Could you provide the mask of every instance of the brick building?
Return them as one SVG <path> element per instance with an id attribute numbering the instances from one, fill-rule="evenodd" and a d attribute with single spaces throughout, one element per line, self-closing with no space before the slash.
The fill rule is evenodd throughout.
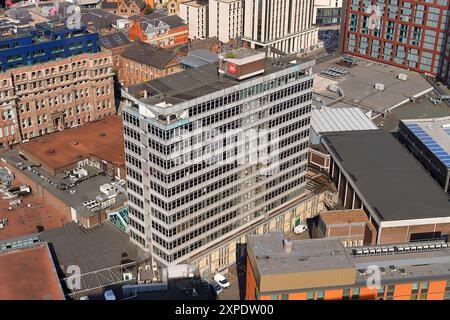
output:
<path id="1" fill-rule="evenodd" d="M 51 61 L 30 66 L 14 68 L 6 72 L 2 77 L 8 76 L 13 86 L 12 94 L 14 95 L 17 111 L 17 117 L 19 124 L 20 140 L 25 140 L 62 129 L 76 126 L 99 119 L 115 112 L 113 79 L 111 54 L 106 52 L 100 52 L 92 54 L 82 54 L 55 61 Z"/>
<path id="2" fill-rule="evenodd" d="M 154 46 L 138 40 L 132 43 L 120 54 L 119 79 L 120 83 L 124 86 L 128 86 L 144 82 L 166 76 L 177 72 L 181 70 L 177 53 L 175 51 Z"/>
<path id="3" fill-rule="evenodd" d="M 442 68 L 442 77 L 445 78 L 448 73 L 448 51 L 444 59 L 443 59 L 448 36 L 449 0 L 425 1 L 378 1 L 373 5 L 371 1 L 363 0 L 344 0 L 343 5 L 343 17 L 341 25 L 341 37 L 340 41 L 343 52 L 354 55 L 435 76 L 439 76 Z"/>
<path id="4" fill-rule="evenodd" d="M 15 97 L 13 84 L 12 79 L 10 75 L 6 73 L 0 73 L 0 113 L 1 117 L 0 132 L 0 149 L 8 146 L 20 141 L 20 138 L 18 124 L 18 119 L 15 101 Z"/>
<path id="5" fill-rule="evenodd" d="M 331 237 L 339 239 L 345 247 L 352 247 L 375 244 L 376 238 L 376 232 L 375 228 L 371 223 L 363 210 L 359 209 L 357 210 L 344 210 L 324 211 L 319 214 L 317 226 L 314 231 L 316 237 Z"/>
<path id="6" fill-rule="evenodd" d="M 78 167 L 78 163 L 86 159 L 92 162 L 97 162 L 96 166 L 101 167 L 112 176 L 116 176 L 120 178 L 125 178 L 125 157 L 123 149 L 122 122 L 121 118 L 115 114 L 104 118 L 100 121 L 96 121 L 77 128 L 70 129 L 48 135 L 44 137 L 40 137 L 19 145 L 15 148 L 29 160 L 35 163 L 53 176 Z"/>
<path id="7" fill-rule="evenodd" d="M 450 251 L 446 242 L 425 242 L 412 245 L 400 245 L 365 247 L 357 249 L 344 248 L 339 239 L 285 240 L 282 232 L 273 232 L 268 234 L 248 236 L 247 251 L 246 300 L 446 300 L 450 299 Z M 378 285 L 370 279 L 377 271 L 380 280 Z"/>
<path id="8" fill-rule="evenodd" d="M 309 165 L 317 168 L 324 171 L 329 172 L 330 164 L 331 159 L 330 156 L 324 147 L 320 144 L 315 144 L 317 145 L 312 144 L 309 148 L 308 157 L 308 163 Z M 313 129 L 311 129 L 311 132 L 313 132 Z"/>
<path id="9" fill-rule="evenodd" d="M 147 4 L 145 0 L 107 0 L 102 3 L 101 8 L 108 11 L 121 16 L 125 17 L 129 17 L 135 15 L 143 15 L 147 7 Z"/>
<path id="10" fill-rule="evenodd" d="M 135 40 L 139 38 L 141 41 L 161 47 L 172 47 L 184 45 L 188 44 L 189 30 L 188 25 L 177 15 L 168 16 L 157 12 L 144 16 L 134 16 L 129 19 L 135 21 L 129 31 L 130 40 Z"/>
<path id="11" fill-rule="evenodd" d="M 11 249 L 4 249 L 3 242 L 0 251 L 0 280 L 2 284 L 0 288 L 0 300 L 65 300 L 64 294 L 57 272 L 57 266 L 54 261 L 47 242 L 40 242 L 38 243 L 31 243 L 27 245 L 23 244 L 22 246 L 18 245 Z"/>
<path id="12" fill-rule="evenodd" d="M 107 10 L 103 9 L 90 9 L 82 11 L 81 16 L 81 21 L 86 27 L 89 31 L 93 32 L 97 32 L 101 35 L 106 34 L 120 30 L 129 28 L 130 22 L 125 18 L 115 14 Z"/>
<path id="13" fill-rule="evenodd" d="M 99 41 L 101 46 L 106 49 L 110 51 L 112 56 L 112 67 L 114 71 L 118 74 L 120 63 L 119 64 L 120 59 L 120 55 L 131 42 L 126 33 L 118 31 L 120 32 L 116 32 L 105 34 L 100 36 Z"/>
<path id="14" fill-rule="evenodd" d="M 193 39 L 189 41 L 189 51 L 204 49 L 212 52 L 217 54 L 221 53 L 222 49 L 222 45 L 220 41 L 215 37 L 211 37 L 213 38 L 199 39 Z"/>
<path id="15" fill-rule="evenodd" d="M 124 207 L 128 197 L 124 194 L 125 180 L 125 159 L 122 122 L 120 117 L 114 115 L 79 127 L 53 133 L 21 144 L 2 153 L 0 157 L 3 166 L 7 168 L 24 184 L 30 186 L 34 197 L 46 201 L 68 219 L 80 224 L 86 228 L 90 228 L 107 219 L 110 214 Z"/>
<path id="16" fill-rule="evenodd" d="M 180 12 L 180 4 L 190 1 L 191 0 L 167 0 L 167 11 L 169 15 L 178 15 Z"/>

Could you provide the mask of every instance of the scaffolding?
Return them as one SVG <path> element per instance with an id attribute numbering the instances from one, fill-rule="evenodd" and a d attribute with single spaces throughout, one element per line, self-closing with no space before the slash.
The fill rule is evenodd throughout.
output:
<path id="1" fill-rule="evenodd" d="M 128 283 L 134 283 L 136 280 L 136 262 L 132 262 L 124 264 L 78 275 L 74 275 L 61 279 L 62 285 L 72 292 L 65 295 L 71 297 L 76 294 L 78 295 L 109 286 Z"/>

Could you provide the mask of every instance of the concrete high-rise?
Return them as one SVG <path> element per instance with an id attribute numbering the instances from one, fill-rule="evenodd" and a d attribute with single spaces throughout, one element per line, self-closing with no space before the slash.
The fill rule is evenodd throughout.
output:
<path id="1" fill-rule="evenodd" d="M 281 213 L 280 209 L 305 194 L 307 157 L 313 84 L 312 68 L 314 61 L 300 62 L 284 56 L 277 62 L 266 57 L 265 53 L 247 49 L 239 49 L 220 56 L 220 62 L 185 71 L 122 90 L 126 161 L 130 212 L 130 233 L 132 241 L 151 253 L 155 259 L 166 265 L 190 262 L 223 241 L 243 237 L 260 222 Z"/>
<path id="2" fill-rule="evenodd" d="M 206 2 L 194 1 L 190 1 L 188 2 L 182 3 L 178 6 L 180 7 L 179 14 L 182 19 L 188 24 L 189 30 L 189 39 L 205 39 L 208 35 L 208 6 Z"/>
<path id="3" fill-rule="evenodd" d="M 243 41 L 249 46 L 256 49 L 263 47 L 271 46 L 285 53 L 290 53 L 299 52 L 318 44 L 318 28 L 313 26 L 314 18 L 314 0 L 245 0 L 244 4 L 245 8 Z"/>
<path id="4" fill-rule="evenodd" d="M 243 0 L 209 0 L 209 37 L 217 37 L 221 42 L 226 43 L 235 38 L 242 36 L 243 31 L 244 5 Z"/>

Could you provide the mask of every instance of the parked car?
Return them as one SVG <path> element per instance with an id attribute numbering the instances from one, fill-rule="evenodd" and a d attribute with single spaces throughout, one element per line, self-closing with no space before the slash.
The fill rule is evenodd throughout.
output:
<path id="1" fill-rule="evenodd" d="M 294 234 L 298 235 L 303 233 L 304 232 L 308 230 L 308 227 L 305 225 L 299 225 L 295 226 L 293 230 Z"/>
<path id="2" fill-rule="evenodd" d="M 114 292 L 111 290 L 107 290 L 104 292 L 104 296 L 105 300 L 116 300 L 116 298 Z"/>
<path id="3" fill-rule="evenodd" d="M 218 273 L 214 276 L 214 280 L 223 288 L 227 288 L 231 285 L 230 284 L 226 277 L 223 275 L 219 273 Z"/>
<path id="4" fill-rule="evenodd" d="M 217 282 L 214 280 L 215 281 L 211 281 L 211 285 L 213 288 L 214 292 L 217 296 L 223 293 L 223 289 L 221 285 Z"/>

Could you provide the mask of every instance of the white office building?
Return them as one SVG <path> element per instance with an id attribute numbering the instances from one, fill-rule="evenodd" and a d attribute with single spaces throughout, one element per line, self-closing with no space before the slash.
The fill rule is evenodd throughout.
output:
<path id="1" fill-rule="evenodd" d="M 195 1 L 189 1 L 191 2 L 179 3 L 179 15 L 185 22 L 189 28 L 189 39 L 204 39 L 208 37 L 208 6 L 207 2 Z"/>
<path id="2" fill-rule="evenodd" d="M 209 37 L 217 37 L 221 42 L 226 43 L 235 38 L 243 35 L 243 16 L 244 12 L 242 0 L 209 0 Z"/>
<path id="3" fill-rule="evenodd" d="M 342 0 L 314 0 L 314 24 L 318 26 L 337 26 L 341 23 L 342 9 Z"/>
<path id="4" fill-rule="evenodd" d="M 316 46 L 318 42 L 318 28 L 313 26 L 314 20 L 314 0 L 245 0 L 244 31 L 243 40 L 252 48 L 258 49 L 264 47 L 271 46 L 285 53 L 292 53 L 306 51 L 312 47 Z"/>
<path id="5" fill-rule="evenodd" d="M 126 164 L 129 202 L 130 240 L 152 254 L 154 258 L 164 265 L 173 265 L 198 261 L 217 246 L 233 239 L 240 239 L 260 224 L 281 214 L 281 210 L 306 193 L 306 170 L 313 86 L 312 61 L 293 61 L 288 57 L 279 58 L 278 62 L 265 57 L 265 53 L 246 49 L 240 49 L 220 56 L 219 64 L 209 64 L 137 85 L 122 90 Z"/>

